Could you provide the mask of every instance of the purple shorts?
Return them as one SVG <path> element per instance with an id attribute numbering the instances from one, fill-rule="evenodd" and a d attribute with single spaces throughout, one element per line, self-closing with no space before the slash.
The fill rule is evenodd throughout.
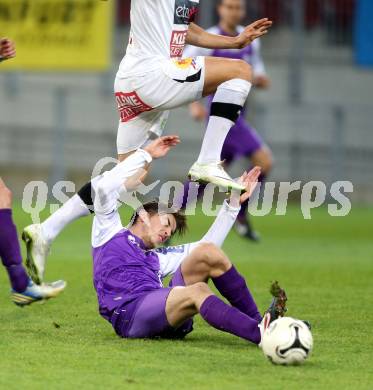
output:
<path id="1" fill-rule="evenodd" d="M 228 164 L 240 157 L 245 156 L 250 156 L 254 153 L 264 145 L 264 143 L 260 136 L 255 129 L 250 126 L 241 115 L 238 119 L 236 123 L 231 129 L 228 134 L 224 143 L 221 155 L 222 160 L 225 160 Z"/>
<path id="2" fill-rule="evenodd" d="M 167 320 L 166 313 L 166 300 L 173 286 L 185 286 L 184 280 L 179 266 L 170 283 L 168 288 L 161 288 L 145 293 L 133 301 L 115 309 L 111 319 L 112 325 L 118 335 L 127 338 L 153 338 L 157 337 L 168 338 L 176 338 L 180 339 L 184 337 L 193 330 L 193 320 L 189 319 L 177 329 L 170 326 Z"/>

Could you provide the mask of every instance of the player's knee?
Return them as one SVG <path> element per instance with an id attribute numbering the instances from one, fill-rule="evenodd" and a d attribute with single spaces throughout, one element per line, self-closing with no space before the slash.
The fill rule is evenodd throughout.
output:
<path id="1" fill-rule="evenodd" d="M 250 65 L 246 62 L 242 60 L 238 60 L 236 61 L 235 78 L 238 78 L 246 80 L 250 82 L 252 81 L 252 78 L 253 74 L 251 65 Z"/>
<path id="2" fill-rule="evenodd" d="M 200 297 L 211 294 L 211 291 L 207 283 L 203 282 L 198 282 L 189 287 L 192 289 L 192 293 L 193 297 L 199 298 Z"/>
<path id="3" fill-rule="evenodd" d="M 230 262 L 220 247 L 212 243 L 207 242 L 200 245 L 200 250 L 203 255 L 203 260 L 207 266 L 209 270 L 214 269 L 228 270 L 232 264 Z"/>
<path id="4" fill-rule="evenodd" d="M 264 169 L 264 172 L 267 176 L 270 173 L 273 167 L 273 159 L 272 154 L 270 154 L 267 161 L 266 161 Z"/>
<path id="5" fill-rule="evenodd" d="M 272 169 L 273 165 L 273 157 L 271 151 L 268 149 L 267 149 L 264 156 L 262 170 L 264 174 L 268 175 Z"/>
<path id="6" fill-rule="evenodd" d="M 257 159 L 256 160 L 254 155 L 254 163 L 255 165 L 259 165 L 263 174 L 268 175 L 272 169 L 273 165 L 273 156 L 270 149 L 268 147 L 264 147 L 259 151 L 259 155 Z"/>
<path id="7" fill-rule="evenodd" d="M 2 180 L 0 180 L 0 207 L 1 209 L 6 208 L 11 208 L 12 202 L 12 193 Z"/>

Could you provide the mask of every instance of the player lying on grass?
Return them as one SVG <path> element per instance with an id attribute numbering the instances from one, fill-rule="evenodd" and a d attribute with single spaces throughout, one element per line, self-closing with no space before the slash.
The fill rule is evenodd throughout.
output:
<path id="1" fill-rule="evenodd" d="M 7 38 L 1 38 L 0 41 L 0 62 L 1 62 L 8 59 L 14 58 L 16 55 L 16 51 L 14 42 Z"/>
<path id="2" fill-rule="evenodd" d="M 199 312 L 206 322 L 217 329 L 236 335 L 257 344 L 261 342 L 261 332 L 269 323 L 283 314 L 285 310 L 286 298 L 285 292 L 277 286 L 276 296 L 273 300 L 263 319 L 243 278 L 220 247 L 236 219 L 240 203 L 246 200 L 255 188 L 260 172 L 258 166 L 241 177 L 241 182 L 246 189 L 244 195 L 232 194 L 230 201 L 224 203 L 215 221 L 207 233 L 200 241 L 174 247 L 159 247 L 176 232 L 183 233 L 186 228 L 186 220 L 184 214 L 155 201 L 146 203 L 135 212 L 130 225 L 126 229 L 122 225 L 117 206 L 120 192 L 132 190 L 144 177 L 152 159 L 165 156 L 172 147 L 179 143 L 177 135 L 160 138 L 136 152 L 111 170 L 101 175 L 94 185 L 95 195 L 94 203 L 95 213 L 92 229 L 92 238 L 94 269 L 94 284 L 97 294 L 100 314 L 110 322 L 119 336 L 129 338 L 147 338 L 156 337 L 181 338 L 192 331 L 193 316 Z M 213 293 L 207 284 L 210 279 L 230 304 L 227 304 Z M 164 287 L 161 280 L 169 275 L 174 275 L 168 287 Z"/>
<path id="3" fill-rule="evenodd" d="M 131 26 L 130 37 L 125 55 L 119 66 L 114 85 L 116 99 L 120 117 L 117 136 L 118 161 L 122 161 L 137 149 L 162 134 L 168 117 L 169 110 L 188 104 L 210 94 L 215 93 L 205 134 L 198 158 L 191 168 L 189 174 L 193 180 L 210 182 L 223 187 L 243 190 L 242 186 L 230 177 L 225 171 L 220 160 L 221 151 L 225 138 L 237 119 L 251 89 L 252 73 L 250 65 L 244 61 L 221 58 L 199 56 L 194 58 L 181 59 L 185 43 L 206 48 L 225 49 L 242 48 L 250 44 L 256 39 L 266 34 L 273 23 L 265 18 L 246 26 L 238 36 L 234 37 L 212 34 L 205 31 L 194 22 L 199 8 L 199 0 L 137 0 L 131 2 Z M 56 212 L 41 224 L 29 225 L 23 233 L 28 249 L 28 260 L 26 264 L 31 276 L 36 283 L 42 283 L 46 259 L 52 242 L 66 225 L 83 216 L 89 215 L 92 207 L 91 191 L 93 183 L 89 182 L 84 186 Z"/>
<path id="4" fill-rule="evenodd" d="M 13 224 L 11 207 L 12 199 L 11 192 L 0 177 L 0 256 L 3 264 L 8 274 L 12 288 L 11 293 L 11 299 L 16 305 L 23 306 L 45 299 L 51 298 L 57 296 L 65 287 L 66 283 L 63 281 L 59 281 L 47 284 L 37 285 L 31 280 L 22 264 L 22 258 L 15 225 Z"/>

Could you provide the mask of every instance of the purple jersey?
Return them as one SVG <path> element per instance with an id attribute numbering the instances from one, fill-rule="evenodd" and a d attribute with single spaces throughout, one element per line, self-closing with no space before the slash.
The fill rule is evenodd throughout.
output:
<path id="1" fill-rule="evenodd" d="M 153 251 L 147 250 L 142 240 L 133 234 L 128 230 L 124 229 L 118 233 L 105 244 L 97 248 L 93 248 L 93 261 L 94 285 L 98 298 L 100 314 L 106 319 L 110 320 L 113 310 L 118 307 L 135 299 L 146 292 L 152 291 L 162 287 L 162 283 L 160 277 L 160 265 L 158 255 Z"/>

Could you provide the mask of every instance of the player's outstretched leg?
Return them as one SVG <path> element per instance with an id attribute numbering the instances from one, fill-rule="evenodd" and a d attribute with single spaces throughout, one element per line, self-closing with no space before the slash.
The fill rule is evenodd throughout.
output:
<path id="1" fill-rule="evenodd" d="M 246 315 L 236 308 L 225 303 L 219 298 L 213 294 L 206 283 L 199 282 L 189 286 L 173 288 L 169 294 L 166 303 L 166 314 L 168 323 L 174 328 L 178 327 L 195 314 L 200 313 L 203 319 L 210 325 L 219 330 L 231 333 L 259 345 L 261 338 L 260 330 L 258 326 L 258 321 Z"/>
<path id="2" fill-rule="evenodd" d="M 25 227 L 22 234 L 22 238 L 26 245 L 27 256 L 26 259 L 26 265 L 29 273 L 33 281 L 40 285 L 43 281 L 46 259 L 49 253 L 52 242 L 65 227 L 72 222 L 84 216 L 90 215 L 93 203 L 91 188 L 91 181 L 85 185 L 71 198 L 65 203 L 54 213 L 41 224 L 35 224 Z"/>
<path id="3" fill-rule="evenodd" d="M 263 320 L 255 319 L 244 313 L 237 308 L 229 305 L 213 294 L 206 282 L 198 282 L 185 287 L 174 287 L 169 294 L 166 303 L 166 315 L 168 323 L 173 327 L 177 328 L 199 312 L 203 319 L 210 325 L 218 330 L 230 333 L 259 345 L 264 331 L 272 321 L 279 317 L 272 316 L 269 310 L 266 313 Z"/>
<path id="4" fill-rule="evenodd" d="M 219 58 L 205 57 L 205 81 L 203 93 L 206 96 L 216 91 L 211 106 L 209 120 L 199 156 L 197 161 L 191 168 L 189 172 L 189 177 L 193 180 L 212 183 L 228 189 L 243 190 L 243 187 L 232 179 L 225 171 L 220 161 L 221 153 L 226 136 L 231 128 L 237 120 L 252 86 L 251 82 L 252 76 L 251 67 L 245 62 L 241 60 L 234 60 Z"/>
<path id="5" fill-rule="evenodd" d="M 183 261 L 180 268 L 185 284 L 190 285 L 202 281 L 207 282 L 210 278 L 218 290 L 230 303 L 230 304 L 249 316 L 260 322 L 262 318 L 252 295 L 243 276 L 237 270 L 222 250 L 214 244 L 210 243 L 199 243 Z"/>
<path id="6" fill-rule="evenodd" d="M 201 282 L 207 282 L 210 278 L 218 290 L 229 302 L 233 306 L 261 325 L 261 329 L 265 328 L 274 320 L 284 315 L 286 308 L 286 295 L 284 290 L 275 282 L 271 287 L 271 293 L 274 297 L 269 307 L 266 311 L 263 321 L 253 297 L 249 289 L 245 280 L 221 249 L 213 243 L 199 243 L 182 262 L 180 268 L 174 276 L 177 279 L 182 279 L 186 286 Z"/>
<path id="7" fill-rule="evenodd" d="M 40 286 L 34 284 L 27 274 L 22 264 L 22 259 L 16 229 L 12 219 L 11 200 L 11 193 L 0 178 L 0 256 L 3 264 L 8 274 L 12 288 L 11 293 L 11 298 L 14 303 L 21 306 L 27 305 L 37 301 L 50 298 L 58 295 L 65 287 L 66 283 L 63 281 L 58 281 L 53 283 Z"/>

